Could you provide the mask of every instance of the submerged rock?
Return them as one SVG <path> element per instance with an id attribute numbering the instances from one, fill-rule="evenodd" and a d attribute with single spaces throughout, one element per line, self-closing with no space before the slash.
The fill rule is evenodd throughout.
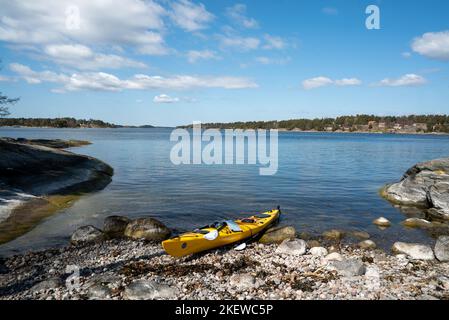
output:
<path id="1" fill-rule="evenodd" d="M 280 244 L 276 250 L 276 253 L 282 254 L 295 255 L 299 256 L 305 254 L 307 246 L 307 244 L 304 240 L 298 239 L 294 239 L 296 240 L 285 240 Z"/>
<path id="2" fill-rule="evenodd" d="M 288 239 L 293 240 L 296 236 L 296 229 L 292 226 L 287 226 L 283 227 L 279 226 L 277 227 L 271 228 L 267 230 L 259 240 L 260 243 L 268 244 L 275 243 L 280 243 L 285 240 Z"/>
<path id="3" fill-rule="evenodd" d="M 441 236 L 437 239 L 434 250 L 436 258 L 440 261 L 443 262 L 448 262 L 449 260 L 449 236 Z"/>
<path id="4" fill-rule="evenodd" d="M 431 248 L 428 246 L 420 244 L 408 243 L 401 242 L 397 242 L 393 244 L 392 248 L 392 252 L 395 253 L 405 254 L 411 258 L 411 259 L 418 260 L 433 260 L 434 258 L 434 254 Z"/>
<path id="5" fill-rule="evenodd" d="M 374 224 L 380 227 L 389 227 L 391 226 L 391 222 L 387 219 L 384 217 L 380 217 L 376 219 L 373 221 L 373 225 Z"/>
<path id="6" fill-rule="evenodd" d="M 124 235 L 125 230 L 127 226 L 131 221 L 129 218 L 121 216 L 110 216 L 105 219 L 103 228 L 103 232 L 109 236 L 110 237 L 123 237 Z"/>
<path id="7" fill-rule="evenodd" d="M 136 280 L 127 286 L 123 294 L 123 298 L 130 300 L 145 300 L 168 299 L 173 299 L 177 297 L 178 291 L 177 289 L 167 285 L 156 282 L 152 280 Z"/>
<path id="8" fill-rule="evenodd" d="M 338 241 L 345 237 L 345 232 L 340 230 L 335 229 L 331 229 L 333 230 L 330 230 L 323 232 L 323 237 L 329 240 L 333 240 Z"/>
<path id="9" fill-rule="evenodd" d="M 141 239 L 149 241 L 161 241 L 165 240 L 170 236 L 171 232 L 163 223 L 153 218 L 140 218 L 130 222 L 127 226 L 124 233 L 128 237 L 134 239 Z"/>
<path id="10" fill-rule="evenodd" d="M 93 242 L 98 242 L 104 240 L 104 233 L 100 230 L 93 226 L 88 225 L 90 226 L 84 226 L 79 228 L 72 234 L 71 238 L 71 242 L 74 246 L 75 245 Z"/>
<path id="11" fill-rule="evenodd" d="M 387 199 L 395 203 L 403 205 L 412 205 L 436 210 L 444 219 L 449 219 L 449 158 L 443 158 L 417 164 L 408 170 L 404 175 L 400 182 L 386 186 L 382 191 L 382 195 Z"/>
<path id="12" fill-rule="evenodd" d="M 356 239 L 365 240 L 370 238 L 370 234 L 368 232 L 362 231 L 351 231 L 348 233 L 348 237 L 349 236 Z"/>
<path id="13" fill-rule="evenodd" d="M 405 226 L 411 228 L 427 228 L 432 226 L 432 223 L 424 219 L 416 218 L 409 218 L 404 221 L 401 223 Z"/>

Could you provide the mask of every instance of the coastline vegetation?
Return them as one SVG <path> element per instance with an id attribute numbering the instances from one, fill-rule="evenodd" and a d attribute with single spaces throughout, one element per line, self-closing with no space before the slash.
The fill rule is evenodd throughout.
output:
<path id="1" fill-rule="evenodd" d="M 296 119 L 277 121 L 259 121 L 243 122 L 221 123 L 210 123 L 202 124 L 202 128 L 233 129 L 276 129 L 292 131 L 317 131 L 340 132 L 374 132 L 397 133 L 449 133 L 449 115 L 420 115 L 398 116 L 384 116 L 366 115 L 362 114 L 353 116 L 342 116 L 334 118 Z M 193 126 L 189 125 L 187 126 L 182 126 L 179 128 L 189 128 Z"/>

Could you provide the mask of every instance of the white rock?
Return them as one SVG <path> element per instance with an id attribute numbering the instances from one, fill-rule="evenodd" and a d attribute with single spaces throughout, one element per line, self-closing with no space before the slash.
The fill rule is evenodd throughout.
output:
<path id="1" fill-rule="evenodd" d="M 245 291 L 253 289 L 258 288 L 260 285 L 252 275 L 248 273 L 243 273 L 245 274 L 235 274 L 230 277 L 229 284 L 230 288 L 231 288 L 238 291 Z"/>
<path id="2" fill-rule="evenodd" d="M 326 256 L 328 253 L 327 249 L 323 247 L 314 247 L 310 249 L 309 252 L 312 256 L 317 256 L 321 257 L 322 256 Z"/>
<path id="3" fill-rule="evenodd" d="M 343 258 L 340 253 L 336 252 L 335 252 L 328 254 L 324 259 L 324 260 L 329 261 L 343 261 Z"/>
<path id="4" fill-rule="evenodd" d="M 288 240 L 285 240 L 280 244 L 276 250 L 276 253 L 283 254 L 295 255 L 299 256 L 305 254 L 307 245 L 306 241 L 300 239 L 290 240 L 286 239 Z"/>
<path id="5" fill-rule="evenodd" d="M 449 261 L 449 236 L 439 236 L 437 240 L 435 246 L 434 251 L 435 249 L 435 255 L 438 260 L 442 262 L 446 262 Z"/>
<path id="6" fill-rule="evenodd" d="M 373 222 L 375 225 L 383 227 L 387 227 L 391 226 L 391 222 L 387 219 L 384 217 L 380 217 L 376 219 Z"/>
<path id="7" fill-rule="evenodd" d="M 349 277 L 360 276 L 365 274 L 366 269 L 362 261 L 357 259 L 346 259 L 348 260 L 338 261 L 332 261 L 328 266 L 328 268 L 332 270 L 336 270 L 339 274 L 345 277 Z"/>
<path id="8" fill-rule="evenodd" d="M 178 293 L 177 289 L 164 284 L 161 284 L 151 280 L 136 280 L 129 285 L 125 290 L 124 294 L 124 298 L 130 300 L 143 300 L 166 299 L 174 299 Z"/>
<path id="9" fill-rule="evenodd" d="M 400 253 L 405 254 L 412 259 L 417 260 L 432 260 L 434 259 L 434 255 L 432 249 L 428 246 L 419 244 L 399 242 L 395 242 L 391 250 L 395 253 Z"/>

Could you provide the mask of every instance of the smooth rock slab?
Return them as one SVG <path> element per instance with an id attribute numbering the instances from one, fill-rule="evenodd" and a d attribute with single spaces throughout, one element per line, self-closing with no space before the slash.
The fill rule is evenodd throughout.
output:
<path id="1" fill-rule="evenodd" d="M 428 246 L 420 244 L 408 243 L 401 242 L 397 242 L 393 244 L 392 248 L 392 252 L 395 253 L 405 254 L 412 259 L 417 260 L 432 260 L 435 258 L 432 249 Z"/>
<path id="2" fill-rule="evenodd" d="M 283 227 L 276 227 L 268 229 L 260 239 L 259 242 L 265 244 L 280 243 L 285 240 L 288 239 L 292 240 L 295 239 L 296 235 L 296 229 L 292 226 L 287 226 Z"/>
<path id="3" fill-rule="evenodd" d="M 103 240 L 104 240 L 104 233 L 100 230 L 93 226 L 84 226 L 79 228 L 72 234 L 71 239 L 71 243 L 75 245 L 82 244 L 82 243 L 99 242 Z"/>
<path id="4" fill-rule="evenodd" d="M 179 291 L 175 288 L 169 286 L 165 284 L 161 284 L 151 280 L 136 280 L 129 285 L 125 290 L 123 296 L 125 299 L 132 300 L 145 300 L 168 299 L 173 299 L 177 297 Z"/>
<path id="5" fill-rule="evenodd" d="M 282 254 L 295 255 L 299 256 L 305 254 L 307 246 L 307 244 L 304 240 L 298 239 L 294 239 L 296 240 L 285 240 L 280 244 L 276 250 L 276 253 Z"/>
<path id="6" fill-rule="evenodd" d="M 445 262 L 449 261 L 449 236 L 441 236 L 437 239 L 434 250 L 436 258 L 441 262 Z"/>

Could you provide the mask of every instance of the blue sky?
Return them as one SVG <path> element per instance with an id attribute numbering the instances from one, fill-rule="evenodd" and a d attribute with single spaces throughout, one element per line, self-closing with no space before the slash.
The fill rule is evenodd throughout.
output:
<path id="1" fill-rule="evenodd" d="M 375 1 L 344 0 L 338 1 L 287 0 L 217 1 L 161 0 L 146 1 L 134 0 L 69 0 L 12 1 L 0 0 L 0 56 L 3 68 L 0 73 L 0 91 L 22 99 L 11 111 L 14 117 L 59 117 L 94 118 L 121 124 L 181 125 L 194 121 L 217 122 L 323 117 L 360 113 L 387 115 L 449 113 L 449 2 L 444 0 L 416 1 L 389 0 Z M 380 30 L 368 30 L 365 26 L 367 5 L 377 5 L 380 10 Z"/>

